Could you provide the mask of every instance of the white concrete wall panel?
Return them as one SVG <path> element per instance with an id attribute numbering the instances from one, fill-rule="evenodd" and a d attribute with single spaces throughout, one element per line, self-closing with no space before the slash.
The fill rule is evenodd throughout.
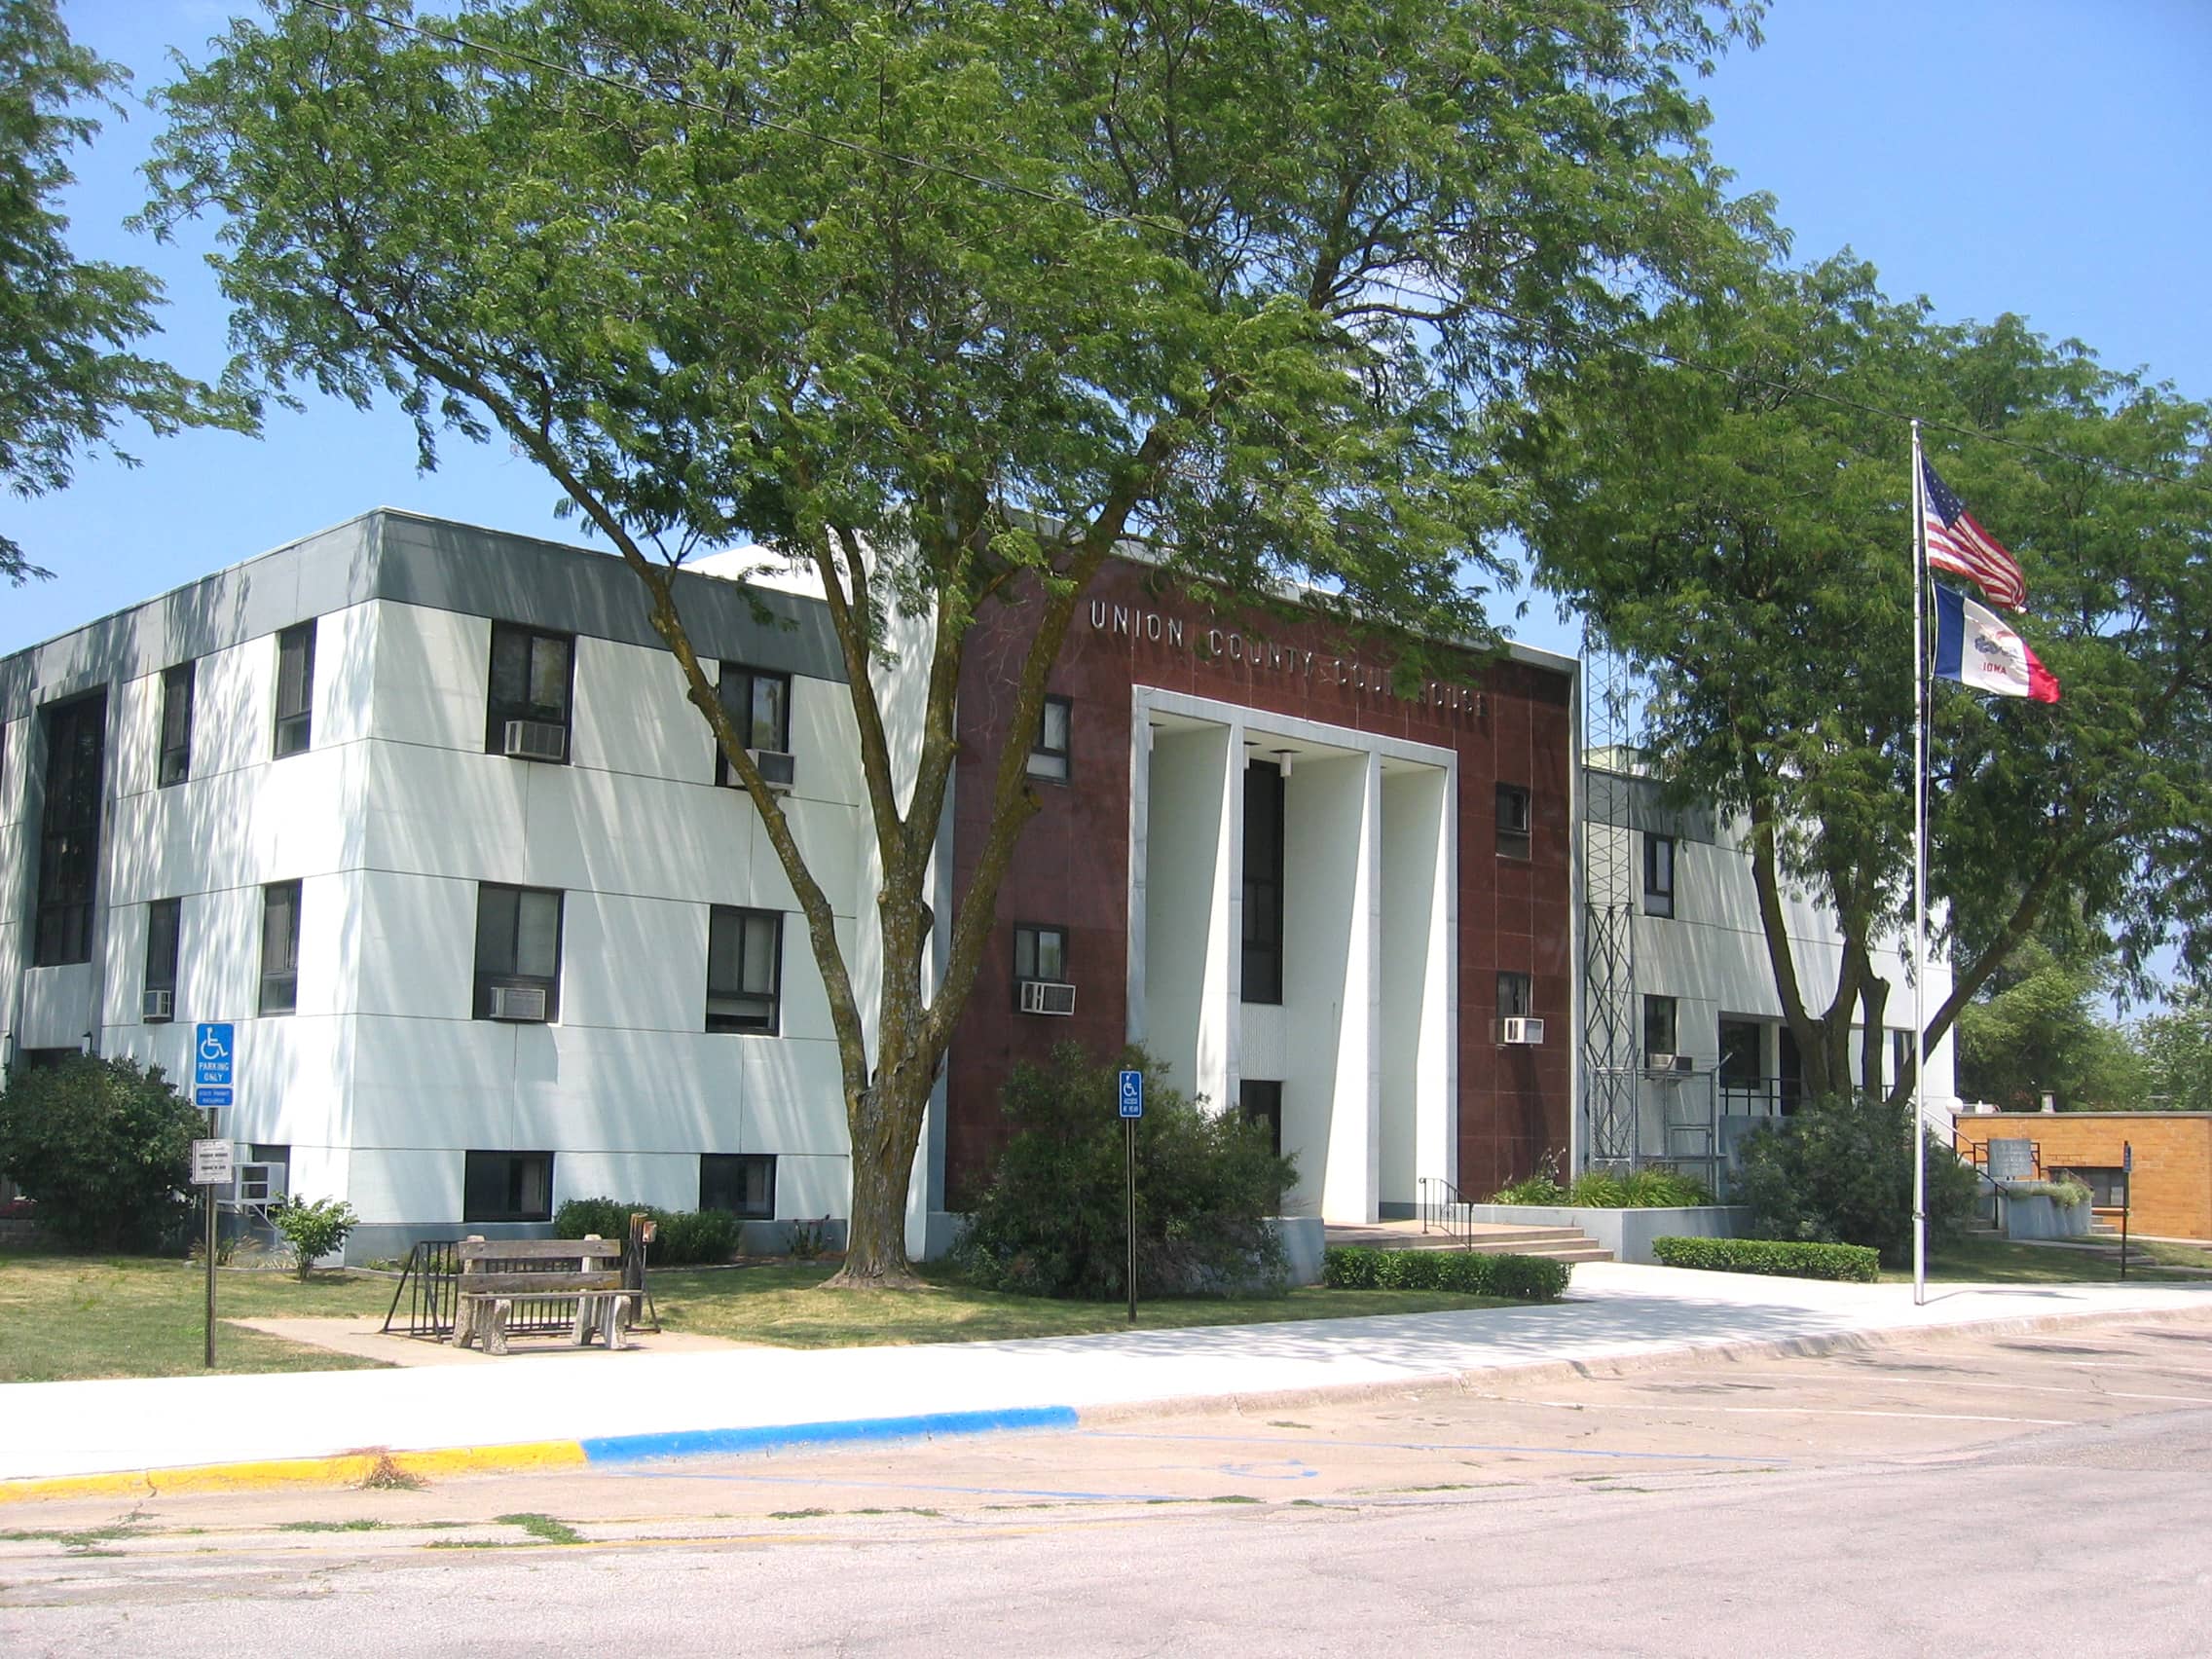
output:
<path id="1" fill-rule="evenodd" d="M 1136 878 L 1142 882 L 1145 1030 L 1139 1035 L 1151 1052 L 1166 1064 L 1170 1083 L 1187 1095 L 1205 1093 L 1226 1105 L 1226 1037 L 1206 1031 L 1206 1011 L 1225 1008 L 1231 983 L 1234 809 L 1240 800 L 1240 777 L 1232 774 L 1228 758 L 1243 755 L 1227 726 L 1193 730 L 1162 730 L 1154 737 L 1147 772 L 1148 834 Z"/>
<path id="2" fill-rule="evenodd" d="M 1309 762 L 1296 768 L 1285 789 L 1285 892 L 1283 1014 L 1288 1040 L 1282 1134 L 1284 1152 L 1298 1159 L 1300 1182 L 1287 1205 L 1292 1212 L 1348 1221 L 1366 1220 L 1372 1197 L 1370 1127 L 1373 1101 L 1367 1086 L 1371 1055 L 1366 972 L 1372 960 L 1369 939 L 1376 890 L 1367 868 L 1372 850 L 1363 832 L 1368 793 L 1367 756 Z"/>

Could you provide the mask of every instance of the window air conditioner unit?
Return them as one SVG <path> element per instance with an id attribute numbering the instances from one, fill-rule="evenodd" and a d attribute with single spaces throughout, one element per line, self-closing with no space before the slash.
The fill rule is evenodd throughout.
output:
<path id="1" fill-rule="evenodd" d="M 566 758 L 567 727 L 553 722 L 511 719 L 504 726 L 503 752 L 507 756 L 539 761 L 561 762 Z"/>
<path id="2" fill-rule="evenodd" d="M 1504 1017 L 1495 1021 L 1495 1042 L 1500 1046 L 1540 1046 L 1544 1040 L 1544 1020 L 1539 1017 Z"/>
<path id="3" fill-rule="evenodd" d="M 1075 1013 L 1076 988 L 1072 983 L 1026 979 L 1020 982 L 1020 1011 L 1025 1014 L 1069 1016 Z"/>
<path id="4" fill-rule="evenodd" d="M 147 1022 L 168 1021 L 173 1019 L 174 990 L 169 988 L 149 988 L 144 991 L 142 1019 Z"/>
<path id="5" fill-rule="evenodd" d="M 234 1193 L 234 1202 L 243 1205 L 263 1205 L 285 1197 L 286 1167 L 281 1164 L 260 1163 L 240 1163 L 236 1166 Z"/>
<path id="6" fill-rule="evenodd" d="M 1645 1056 L 1644 1067 L 1648 1072 L 1688 1074 L 1693 1068 L 1693 1057 L 1685 1053 L 1653 1052 Z"/>
<path id="7" fill-rule="evenodd" d="M 766 788 L 773 793 L 790 793 L 795 781 L 795 759 L 791 754 L 750 748 L 747 752 L 761 775 Z M 733 768 L 724 767 L 720 782 L 727 788 L 742 791 L 745 787 L 743 781 Z"/>
<path id="8" fill-rule="evenodd" d="M 541 1022 L 545 1021 L 547 993 L 542 986 L 494 986 L 490 992 L 490 1018 L 517 1022 Z"/>

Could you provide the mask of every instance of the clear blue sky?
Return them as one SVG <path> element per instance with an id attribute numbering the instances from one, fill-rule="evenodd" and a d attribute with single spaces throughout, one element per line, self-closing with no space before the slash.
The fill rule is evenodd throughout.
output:
<path id="1" fill-rule="evenodd" d="M 2116 366 L 2147 366 L 2194 396 L 2212 396 L 2212 326 L 2201 295 L 2212 250 L 2205 180 L 2212 142 L 2212 6 L 2200 0 L 1778 0 L 1758 52 L 1738 52 L 1701 88 L 1714 109 L 1713 145 L 1745 188 L 1773 193 L 1802 260 L 1849 245 L 1875 264 L 1893 296 L 1927 295 L 1945 318 L 2022 313 L 2046 334 L 2080 336 Z M 399 413 L 318 404 L 298 415 L 273 410 L 261 440 L 208 433 L 129 444 L 146 463 L 134 471 L 92 461 L 66 494 L 28 503 L 0 499 L 11 532 L 56 579 L 1 594 L 0 651 L 13 650 L 380 503 L 397 505 L 509 529 L 570 536 L 551 515 L 552 487 L 502 445 L 451 447 L 439 473 L 417 475 L 411 430 Z M 224 361 L 225 313 L 197 242 L 161 246 L 123 232 L 120 221 L 142 202 L 137 175 L 155 122 L 145 110 L 108 128 L 79 162 L 73 238 L 80 254 L 143 263 L 169 284 L 163 351 L 187 370 L 212 379 Z M 141 91 L 161 81 L 170 47 L 194 54 L 240 5 L 227 0 L 63 0 L 76 38 L 134 70 Z M 1533 643 L 1571 651 L 1577 636 L 1539 610 L 1513 631 Z"/>

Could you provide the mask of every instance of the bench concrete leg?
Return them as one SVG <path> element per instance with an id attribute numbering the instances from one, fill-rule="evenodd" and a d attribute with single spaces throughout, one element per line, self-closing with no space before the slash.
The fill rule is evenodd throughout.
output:
<path id="1" fill-rule="evenodd" d="M 578 1296 L 576 1314 L 573 1325 L 572 1346 L 580 1348 L 588 1346 L 593 1334 L 596 1317 L 595 1299 L 588 1294 Z"/>
<path id="2" fill-rule="evenodd" d="M 483 1319 L 482 1336 L 485 1351 L 490 1354 L 504 1355 L 508 1353 L 506 1325 L 511 1309 L 511 1299 L 497 1298 L 492 1300 Z"/>
<path id="3" fill-rule="evenodd" d="M 481 1313 L 481 1305 L 471 1299 L 461 1302 L 457 1309 L 454 1330 L 451 1339 L 458 1347 L 467 1349 L 478 1337 L 478 1323 Z"/>
<path id="4" fill-rule="evenodd" d="M 611 1350 L 622 1350 L 627 1345 L 623 1315 L 628 1303 L 627 1294 L 615 1293 L 603 1299 L 601 1319 L 608 1348 Z"/>

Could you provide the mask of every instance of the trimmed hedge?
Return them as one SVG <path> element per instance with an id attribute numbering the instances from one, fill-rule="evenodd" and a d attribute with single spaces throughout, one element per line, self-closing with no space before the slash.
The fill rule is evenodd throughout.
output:
<path id="1" fill-rule="evenodd" d="M 1852 1282 L 1873 1283 L 1878 1279 L 1879 1252 L 1871 1247 L 1845 1244 L 1733 1238 L 1661 1236 L 1652 1241 L 1653 1256 L 1660 1264 L 1679 1268 Z"/>
<path id="2" fill-rule="evenodd" d="M 615 1241 L 627 1240 L 629 1215 L 646 1213 L 656 1224 L 656 1235 L 646 1254 L 651 1266 L 665 1268 L 726 1262 L 739 1248 L 742 1225 L 738 1217 L 722 1211 L 671 1211 L 649 1205 L 604 1198 L 573 1198 L 563 1201 L 552 1218 L 555 1237 L 579 1238 L 593 1235 Z"/>
<path id="3" fill-rule="evenodd" d="M 1454 1250 L 1385 1250 L 1355 1246 L 1331 1246 L 1324 1251 L 1322 1284 L 1335 1289 L 1439 1290 L 1533 1302 L 1557 1301 L 1567 1290 L 1571 1265 L 1548 1258 Z"/>

